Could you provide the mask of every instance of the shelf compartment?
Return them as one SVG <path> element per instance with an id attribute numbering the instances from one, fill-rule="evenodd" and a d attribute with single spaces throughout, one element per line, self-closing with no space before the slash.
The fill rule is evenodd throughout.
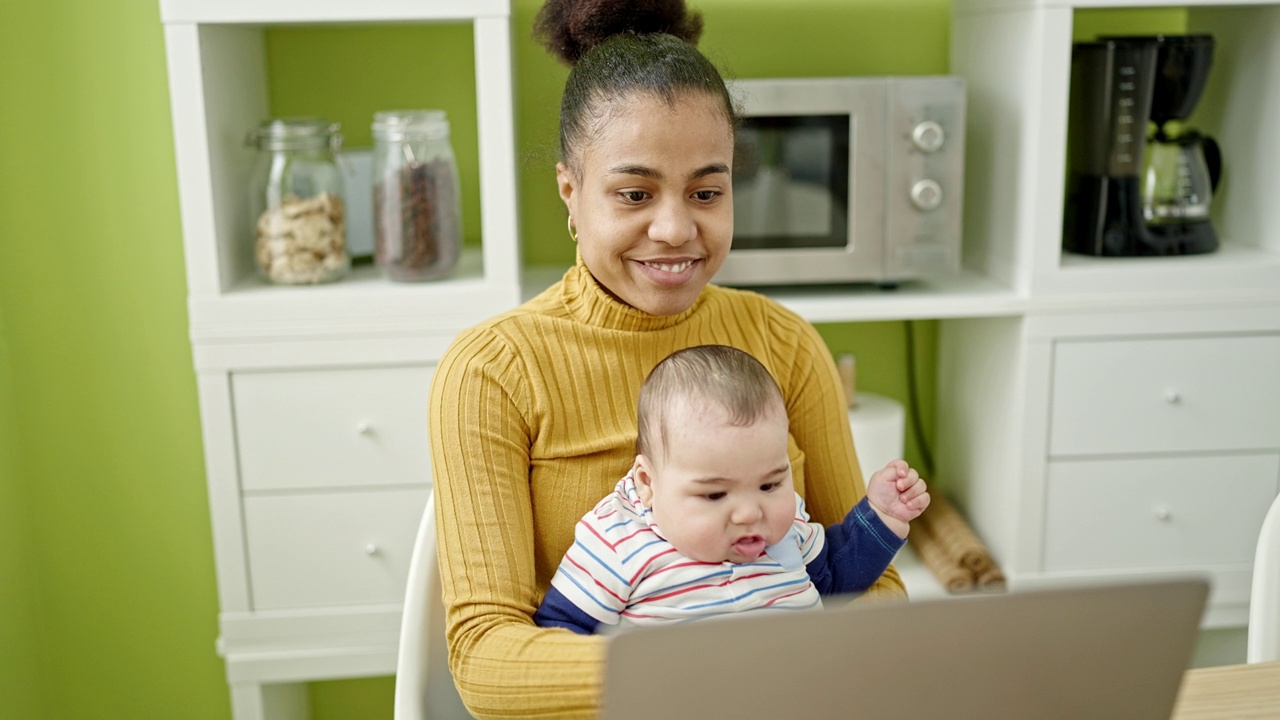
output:
<path id="1" fill-rule="evenodd" d="M 269 115 L 264 25 L 232 23 L 253 19 L 215 13 L 221 3 L 171 3 L 172 8 L 190 10 L 166 16 L 166 38 L 193 339 L 197 343 L 208 337 L 286 335 L 296 328 L 310 334 L 328 328 L 336 333 L 358 332 L 360 320 L 385 325 L 384 319 L 415 314 L 429 327 L 458 329 L 514 306 L 519 298 L 519 260 L 508 4 L 484 3 L 472 13 L 479 154 L 482 244 L 449 280 L 403 285 L 380 280 L 372 269 L 357 270 L 341 281 L 325 286 L 269 287 L 256 278 L 249 232 L 246 185 L 255 154 L 243 144 L 246 133 Z M 461 4 L 420 2 L 411 21 L 453 21 L 450 9 Z M 263 12 L 299 13 L 288 17 L 312 18 L 305 3 L 265 2 Z M 324 18 L 346 23 L 367 19 L 358 9 Z M 409 4 L 374 2 L 372 8 L 401 7 Z M 481 12 L 493 12 L 493 17 L 474 17 Z M 178 21 L 172 18 L 196 18 L 198 22 Z M 319 3 L 322 10 L 333 3 Z"/>
<path id="2" fill-rule="evenodd" d="M 1272 40 L 1280 33 L 1280 5 L 1269 3 L 1185 3 L 1186 33 L 1211 32 L 1218 40 L 1215 63 L 1205 95 L 1188 125 L 1214 136 L 1223 144 L 1224 184 L 1214 202 L 1213 221 L 1222 243 L 1217 253 L 1173 258 L 1105 259 L 1077 256 L 1061 250 L 1072 29 L 1075 9 L 1167 7 L 1165 3 L 1125 2 L 961 1 L 954 5 L 952 71 L 966 76 L 970 83 L 970 141 L 967 151 L 965 262 L 1016 287 L 1025 288 L 1034 299 L 1054 302 L 1065 297 L 1109 296 L 1112 302 L 1181 295 L 1191 286 L 1206 300 L 1280 299 L 1280 237 L 1272 230 L 1280 224 L 1280 205 L 1270 195 L 1280 150 L 1280 137 L 1269 131 L 1280 118 L 1280 53 Z"/>

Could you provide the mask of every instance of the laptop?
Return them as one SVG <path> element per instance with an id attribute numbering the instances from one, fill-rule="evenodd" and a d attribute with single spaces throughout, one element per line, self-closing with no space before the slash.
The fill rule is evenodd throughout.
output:
<path id="1" fill-rule="evenodd" d="M 1195 646 L 1210 584 L 1200 577 L 1052 588 L 924 601 L 851 604 L 825 599 L 824 610 L 783 614 L 754 614 L 625 632 L 612 637 L 607 653 L 601 717 L 610 720 L 846 718 L 1055 719 L 1109 718 L 1168 720 Z"/>

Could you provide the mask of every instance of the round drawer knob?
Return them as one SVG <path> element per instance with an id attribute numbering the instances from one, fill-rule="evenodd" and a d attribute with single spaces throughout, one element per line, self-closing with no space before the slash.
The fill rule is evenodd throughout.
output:
<path id="1" fill-rule="evenodd" d="M 361 420 L 356 423 L 355 429 L 359 435 L 367 435 L 371 433 L 373 429 L 372 424 L 367 420 Z"/>
<path id="2" fill-rule="evenodd" d="M 370 543 L 365 546 L 365 553 L 370 556 L 373 556 L 378 554 L 380 550 L 378 546 L 374 543 Z"/>
<path id="3" fill-rule="evenodd" d="M 913 145 L 922 152 L 931 153 L 940 149 L 945 141 L 945 133 L 941 125 L 934 121 L 927 120 L 919 123 L 912 130 L 911 137 Z"/>
<path id="4" fill-rule="evenodd" d="M 936 209 L 941 205 L 943 197 L 942 187 L 937 181 L 930 179 L 923 179 L 918 181 L 911 187 L 910 198 L 913 205 L 921 211 L 931 211 Z"/>
<path id="5" fill-rule="evenodd" d="M 1182 397 L 1179 391 L 1174 388 L 1167 388 L 1164 393 L 1164 397 L 1169 404 L 1176 404 L 1181 403 Z"/>
<path id="6" fill-rule="evenodd" d="M 1172 518 L 1172 512 L 1166 507 L 1160 506 L 1155 508 L 1154 514 L 1157 519 L 1163 522 L 1169 522 Z"/>

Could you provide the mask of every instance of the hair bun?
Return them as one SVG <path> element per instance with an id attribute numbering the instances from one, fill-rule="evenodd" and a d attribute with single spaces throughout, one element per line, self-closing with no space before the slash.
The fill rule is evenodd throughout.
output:
<path id="1" fill-rule="evenodd" d="M 644 34 L 657 33 L 670 34 L 696 46 L 702 30 L 701 13 L 688 11 L 684 0 L 547 0 L 535 18 L 534 33 L 551 53 L 570 65 L 575 64 L 582 55 L 615 35 L 626 33 Z"/>

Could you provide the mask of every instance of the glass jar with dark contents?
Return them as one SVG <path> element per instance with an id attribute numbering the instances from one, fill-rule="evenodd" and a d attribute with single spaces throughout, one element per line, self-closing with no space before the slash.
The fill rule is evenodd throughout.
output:
<path id="1" fill-rule="evenodd" d="M 376 113 L 372 128 L 375 143 L 373 173 L 374 178 L 373 203 L 376 263 L 385 276 L 394 281 L 411 282 L 438 279 L 448 275 L 456 266 L 461 246 L 461 214 L 456 161 L 450 142 L 450 129 L 446 114 L 443 110 L 399 110 Z"/>

